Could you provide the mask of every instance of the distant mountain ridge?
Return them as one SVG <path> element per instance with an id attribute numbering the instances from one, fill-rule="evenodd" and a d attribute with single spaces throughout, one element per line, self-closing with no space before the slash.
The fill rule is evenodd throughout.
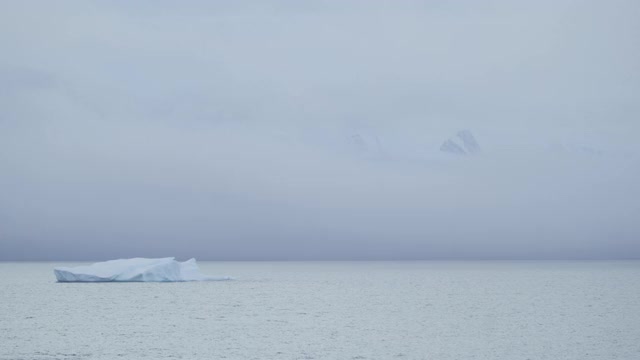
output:
<path id="1" fill-rule="evenodd" d="M 456 133 L 456 135 L 444 141 L 440 148 L 441 151 L 444 152 L 457 155 L 468 155 L 480 153 L 481 149 L 477 141 L 472 133 L 468 130 L 461 130 Z"/>

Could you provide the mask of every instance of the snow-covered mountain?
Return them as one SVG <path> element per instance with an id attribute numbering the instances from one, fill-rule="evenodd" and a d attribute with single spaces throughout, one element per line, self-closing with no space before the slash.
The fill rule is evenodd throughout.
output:
<path id="1" fill-rule="evenodd" d="M 461 130 L 456 133 L 456 135 L 444 141 L 440 148 L 441 151 L 457 155 L 467 155 L 479 153 L 482 151 L 477 141 L 471 131 L 467 130 Z"/>

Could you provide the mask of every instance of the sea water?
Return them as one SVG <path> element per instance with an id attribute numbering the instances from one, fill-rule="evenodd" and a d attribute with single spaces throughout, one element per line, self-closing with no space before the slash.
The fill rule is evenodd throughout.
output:
<path id="1" fill-rule="evenodd" d="M 56 283 L 52 270 L 56 266 L 70 266 L 74 263 L 0 263 L 0 359 L 510 359 L 603 359 L 640 359 L 640 261 L 598 262 L 495 262 L 198 262 L 204 274 L 215 276 L 228 275 L 235 279 L 227 282 L 162 283 Z"/>

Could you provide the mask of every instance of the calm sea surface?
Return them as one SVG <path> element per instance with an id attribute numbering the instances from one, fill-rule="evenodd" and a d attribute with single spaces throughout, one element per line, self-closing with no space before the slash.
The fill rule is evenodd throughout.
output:
<path id="1" fill-rule="evenodd" d="M 604 359 L 640 360 L 640 262 L 200 262 L 204 274 L 233 276 L 233 281 L 188 283 L 56 283 L 52 270 L 54 266 L 72 263 L 0 263 L 0 359 L 510 359 Z"/>

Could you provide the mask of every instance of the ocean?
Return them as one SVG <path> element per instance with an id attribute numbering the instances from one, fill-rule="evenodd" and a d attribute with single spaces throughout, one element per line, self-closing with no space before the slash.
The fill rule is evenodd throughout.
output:
<path id="1" fill-rule="evenodd" d="M 524 359 L 583 360 L 640 359 L 640 261 L 472 261 L 466 262 L 427 261 L 423 262 L 199 262 L 203 273 L 214 276 L 232 276 L 231 281 L 175 283 L 56 283 L 52 270 L 56 266 L 71 266 L 75 263 L 23 262 L 0 262 L 0 359 L 419 359 Z"/>

